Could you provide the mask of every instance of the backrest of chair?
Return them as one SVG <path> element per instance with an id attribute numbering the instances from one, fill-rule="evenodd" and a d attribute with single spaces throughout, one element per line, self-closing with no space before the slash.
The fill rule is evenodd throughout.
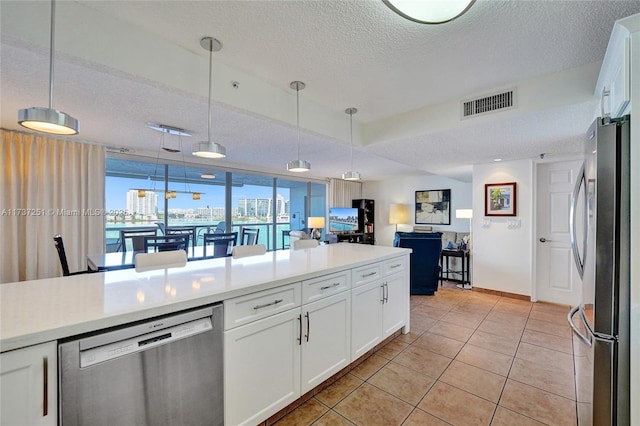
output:
<path id="1" fill-rule="evenodd" d="M 136 230 L 130 230 L 120 229 L 120 247 L 122 252 L 127 252 L 127 239 L 131 239 L 132 243 L 132 247 L 133 251 L 141 251 L 145 250 L 144 243 L 144 237 L 149 236 L 156 236 L 158 229 Z"/>
<path id="2" fill-rule="evenodd" d="M 240 245 L 253 245 L 257 244 L 258 240 L 259 232 L 259 228 L 247 228 L 243 227 L 242 229 L 241 236 Z"/>
<path id="3" fill-rule="evenodd" d="M 182 267 L 186 265 L 187 259 L 186 252 L 183 250 L 175 250 L 173 251 L 167 251 L 152 253 L 140 253 L 136 254 L 134 262 L 135 262 L 135 268 L 136 272 L 141 272 L 145 271 L 175 267 Z"/>
<path id="4" fill-rule="evenodd" d="M 189 240 L 193 240 L 195 244 L 195 228 L 192 226 L 187 226 L 183 227 L 177 226 L 179 227 L 167 227 L 165 231 L 165 235 L 186 235 L 188 239 L 187 242 L 187 247 L 189 244 Z"/>
<path id="5" fill-rule="evenodd" d="M 295 250 L 309 248 L 314 248 L 319 246 L 319 244 L 318 240 L 312 239 L 301 239 L 293 241 L 293 243 L 292 248 Z"/>
<path id="6" fill-rule="evenodd" d="M 213 232 L 216 233 L 225 233 L 226 231 L 226 222 L 224 221 L 220 221 L 217 225 Z"/>
<path id="7" fill-rule="evenodd" d="M 255 245 L 242 245 L 233 247 L 232 255 L 234 258 L 238 258 L 256 255 L 261 255 L 266 253 L 266 249 L 265 245 L 261 244 Z"/>
<path id="8" fill-rule="evenodd" d="M 232 248 L 237 244 L 237 240 L 238 232 L 233 232 L 231 233 L 205 233 L 203 236 L 203 243 L 204 257 L 209 257 L 207 254 L 207 249 L 208 245 L 213 244 L 213 257 L 221 257 L 230 256 L 232 252 Z"/>
<path id="9" fill-rule="evenodd" d="M 63 276 L 69 276 L 70 274 L 63 242 L 62 238 L 59 234 L 53 237 L 55 247 L 56 247 L 60 261 L 63 273 Z"/>
<path id="10" fill-rule="evenodd" d="M 162 236 L 150 236 L 144 237 L 144 252 L 154 251 L 156 252 L 167 251 L 182 250 L 187 251 L 188 247 L 189 235 L 166 235 Z"/>

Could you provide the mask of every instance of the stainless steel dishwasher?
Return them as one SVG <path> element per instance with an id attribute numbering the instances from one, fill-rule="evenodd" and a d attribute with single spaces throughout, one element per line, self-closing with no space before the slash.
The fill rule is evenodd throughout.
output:
<path id="1" fill-rule="evenodd" d="M 59 344 L 59 390 L 60 422 L 61 426 L 84 425 L 199 425 L 223 425 L 223 306 L 219 304 L 204 308 L 142 322 L 88 336 L 82 336 Z"/>

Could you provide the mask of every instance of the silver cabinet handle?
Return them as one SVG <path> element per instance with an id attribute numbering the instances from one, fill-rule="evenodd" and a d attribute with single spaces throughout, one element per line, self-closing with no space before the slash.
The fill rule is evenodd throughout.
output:
<path id="1" fill-rule="evenodd" d="M 390 266 L 390 268 L 396 268 L 402 266 L 402 264 L 398 264 Z"/>
<path id="2" fill-rule="evenodd" d="M 43 417 L 48 415 L 48 357 L 44 357 L 43 360 Z"/>
<path id="3" fill-rule="evenodd" d="M 310 322 L 309 313 L 308 311 L 305 315 L 307 322 L 307 334 L 305 335 L 307 343 L 309 341 L 310 331 Z"/>
<path id="4" fill-rule="evenodd" d="M 388 284 L 386 281 L 384 284 L 385 295 L 384 298 L 385 303 L 388 303 Z"/>
<path id="5" fill-rule="evenodd" d="M 385 285 L 384 283 L 380 285 L 380 287 L 382 290 L 382 299 L 380 301 L 383 305 L 385 302 Z"/>
<path id="6" fill-rule="evenodd" d="M 364 274 L 363 273 L 362 278 L 364 278 L 378 274 L 376 273 L 378 272 L 373 272 L 368 274 Z"/>
<path id="7" fill-rule="evenodd" d="M 303 344 L 302 343 L 302 315 L 300 315 L 298 316 L 299 326 L 299 336 L 297 340 L 298 340 L 299 345 Z"/>
<path id="8" fill-rule="evenodd" d="M 341 284 L 339 283 L 334 283 L 331 285 L 327 286 L 323 286 L 319 289 L 324 290 L 328 289 L 339 286 Z"/>
<path id="9" fill-rule="evenodd" d="M 279 303 L 283 302 L 283 299 L 277 299 L 272 302 L 260 305 L 256 305 L 252 308 L 255 310 L 257 310 L 266 307 L 278 304 Z"/>

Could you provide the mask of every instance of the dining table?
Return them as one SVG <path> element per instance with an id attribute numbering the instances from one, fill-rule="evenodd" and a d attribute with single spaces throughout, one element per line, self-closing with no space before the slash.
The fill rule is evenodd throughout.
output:
<path id="1" fill-rule="evenodd" d="M 139 253 L 147 253 L 143 251 L 129 251 L 125 252 L 115 252 L 91 254 L 87 255 L 87 266 L 89 271 L 96 272 L 100 272 L 125 269 L 135 268 L 135 256 Z M 204 250 L 204 246 L 196 246 L 191 248 L 191 250 L 187 250 L 187 260 L 192 261 L 205 259 Z M 211 258 L 213 253 L 213 247 L 209 247 L 210 255 L 205 258 Z"/>

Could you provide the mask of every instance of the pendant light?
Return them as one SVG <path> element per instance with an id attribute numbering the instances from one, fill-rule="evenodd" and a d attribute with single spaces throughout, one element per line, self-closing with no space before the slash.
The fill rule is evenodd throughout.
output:
<path id="1" fill-rule="evenodd" d="M 357 108 L 347 108 L 344 112 L 350 116 L 350 150 L 351 148 L 350 157 L 350 170 L 342 174 L 342 179 L 350 181 L 356 181 L 361 179 L 361 175 L 358 171 L 353 171 L 353 114 L 357 113 Z"/>
<path id="2" fill-rule="evenodd" d="M 53 109 L 53 97 L 54 57 L 55 12 L 55 0 L 51 0 L 51 7 L 50 46 L 49 90 L 49 107 L 32 107 L 18 110 L 18 123 L 25 127 L 39 132 L 62 135 L 73 135 L 78 134 L 79 124 L 75 118 L 61 111 Z"/>
<path id="3" fill-rule="evenodd" d="M 429 24 L 440 24 L 452 21 L 465 13 L 473 4 L 476 0 L 424 0 L 420 1 L 414 0 L 382 0 L 388 7 L 401 16 L 407 19 L 418 23 Z"/>
<path id="4" fill-rule="evenodd" d="M 306 86 L 304 82 L 298 81 L 294 81 L 290 83 L 290 87 L 296 91 L 297 109 L 297 160 L 294 160 L 287 163 L 287 170 L 291 172 L 305 172 L 310 170 L 311 166 L 309 162 L 300 159 L 300 137 L 299 114 L 299 91 L 304 89 Z"/>
<path id="5" fill-rule="evenodd" d="M 212 56 L 213 52 L 221 51 L 222 43 L 216 39 L 211 37 L 203 37 L 200 42 L 200 44 L 204 49 L 209 51 L 209 83 L 208 106 L 208 136 L 207 141 L 198 142 L 192 146 L 192 154 L 196 156 L 208 158 L 222 158 L 226 157 L 226 148 L 218 143 L 212 142 L 211 137 L 211 110 L 212 88 Z"/>

